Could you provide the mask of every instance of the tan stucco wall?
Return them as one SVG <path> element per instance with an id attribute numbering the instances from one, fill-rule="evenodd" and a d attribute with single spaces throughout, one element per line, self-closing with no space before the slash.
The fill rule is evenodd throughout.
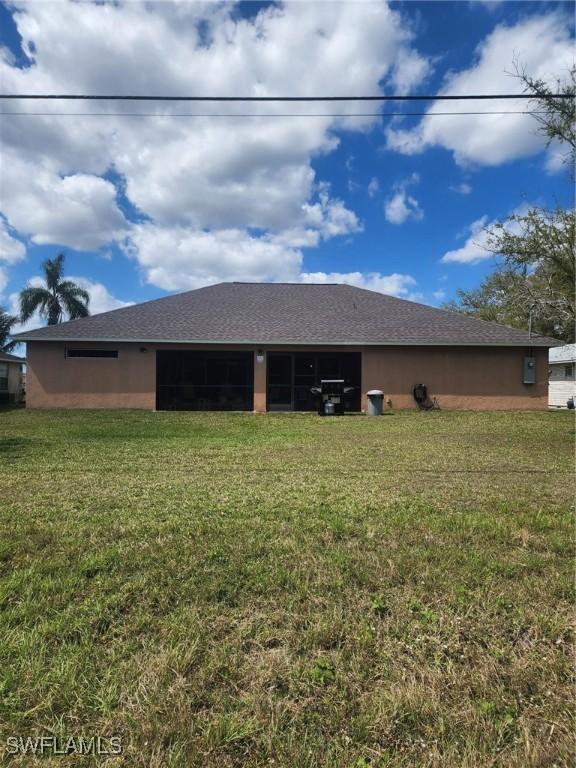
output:
<path id="1" fill-rule="evenodd" d="M 426 347 L 345 347 L 344 351 L 362 351 L 362 408 L 366 408 L 366 392 L 371 389 L 382 389 L 394 409 L 415 408 L 411 390 L 416 383 L 426 383 L 431 396 L 436 397 L 442 409 L 531 409 L 547 407 L 548 349 L 536 349 L 533 353 L 537 360 L 537 384 L 527 385 L 522 384 L 523 358 L 529 351 L 525 348 Z M 133 344 L 69 344 L 75 346 L 119 349 L 119 359 L 66 359 L 64 342 L 29 342 L 27 346 L 27 405 L 32 408 L 133 408 L 154 409 L 156 396 L 156 349 L 223 349 L 217 345 L 212 346 Z M 255 353 L 254 374 L 254 411 L 266 411 L 266 360 L 258 364 Z M 275 349 L 304 351 L 303 347 L 263 347 L 264 354 Z M 235 349 L 258 351 L 253 347 L 239 344 Z"/>
<path id="2" fill-rule="evenodd" d="M 267 366 L 266 353 L 262 350 L 256 350 L 262 352 L 262 361 L 258 362 L 256 353 L 254 357 L 254 411 L 258 413 L 265 413 L 267 409 Z"/>
<path id="3" fill-rule="evenodd" d="M 384 347 L 365 349 L 362 360 L 363 409 L 366 409 L 366 392 L 371 389 L 380 389 L 391 402 L 392 409 L 416 408 L 411 389 L 418 383 L 426 384 L 431 397 L 436 397 L 440 407 L 444 409 L 538 409 L 547 407 L 548 350 L 543 348 L 534 349 L 532 353 L 526 348 L 421 347 Z M 536 385 L 523 385 L 523 360 L 528 353 L 536 357 Z"/>
<path id="4" fill-rule="evenodd" d="M 146 352 L 140 352 L 140 344 L 103 344 L 77 343 L 69 346 L 87 348 L 92 347 L 118 349 L 119 353 L 118 359 L 65 358 L 65 344 L 60 342 L 27 342 L 27 382 L 26 405 L 32 408 L 132 408 L 155 409 L 155 354 L 148 346 Z"/>

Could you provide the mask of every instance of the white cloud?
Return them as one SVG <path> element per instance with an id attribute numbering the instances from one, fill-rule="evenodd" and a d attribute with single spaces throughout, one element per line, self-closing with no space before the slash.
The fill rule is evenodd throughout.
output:
<path id="1" fill-rule="evenodd" d="M 417 85 L 421 84 L 430 73 L 430 64 L 429 60 L 421 56 L 415 51 L 405 49 L 401 49 L 397 57 L 393 77 L 393 83 L 398 94 L 407 94 Z"/>
<path id="2" fill-rule="evenodd" d="M 406 192 L 406 190 L 398 190 L 385 204 L 384 210 L 386 220 L 394 224 L 401 224 L 410 219 L 417 221 L 423 219 L 423 213 L 417 200 Z"/>
<path id="3" fill-rule="evenodd" d="M 10 153 L 5 159 L 2 182 L 8 193 L 2 196 L 3 211 L 11 225 L 20 232 L 29 235 L 35 244 L 58 244 L 82 250 L 95 249 L 123 235 L 127 224 L 116 204 L 116 189 L 112 183 L 97 176 L 80 173 L 63 177 L 53 170 L 36 166 L 32 163 Z"/>
<path id="4" fill-rule="evenodd" d="M 353 193 L 357 192 L 360 187 L 360 184 L 351 179 L 349 179 L 347 183 L 348 192 Z"/>
<path id="5" fill-rule="evenodd" d="M 122 177 L 125 194 L 148 222 L 130 229 L 129 251 L 140 261 L 148 280 L 166 289 L 204 284 L 213 278 L 276 279 L 302 261 L 301 247 L 313 247 L 323 240 L 361 230 L 357 216 L 316 179 L 312 159 L 337 148 L 339 130 L 365 131 L 375 123 L 374 118 L 278 117 L 287 110 L 284 104 L 250 105 L 250 111 L 272 115 L 266 118 L 240 118 L 247 105 L 136 105 L 93 103 L 88 110 L 67 105 L 65 111 L 158 112 L 157 116 L 139 118 L 102 116 L 5 118 L 2 142 L 10 158 L 11 178 L 0 204 L 10 223 L 37 243 L 56 243 L 86 250 L 102 247 L 127 235 L 127 225 L 117 205 L 114 185 L 102 177 L 111 167 Z M 291 93 L 379 93 L 386 87 L 415 88 L 427 74 L 429 63 L 412 48 L 412 34 L 400 14 L 385 3 L 294 3 L 264 7 L 249 18 L 241 17 L 234 6 L 214 3 L 16 3 L 15 19 L 32 66 L 19 70 L 5 57 L 0 63 L 3 90 L 15 92 L 168 93 L 272 95 Z M 161 116 L 184 112 L 229 114 L 222 118 Z M 295 105 L 290 111 L 311 112 L 307 105 Z M 14 103 L 14 109 L 25 111 L 30 105 Z M 39 111 L 50 111 L 52 105 L 39 103 Z"/>
<path id="6" fill-rule="evenodd" d="M 567 72 L 573 60 L 573 47 L 567 15 L 560 11 L 553 11 L 548 14 L 525 19 L 513 26 L 502 24 L 497 26 L 477 48 L 475 65 L 466 70 L 450 73 L 440 93 L 447 95 L 495 93 L 522 93 L 522 85 L 517 78 L 510 76 L 516 59 L 531 76 L 554 82 L 557 76 Z M 532 117 L 525 115 L 433 116 L 435 112 L 446 111 L 446 102 L 435 102 L 418 126 L 413 130 L 390 127 L 387 131 L 387 147 L 405 154 L 414 154 L 433 146 L 441 146 L 453 152 L 456 162 L 462 165 L 475 164 L 494 166 L 542 151 L 545 145 L 545 139 L 537 133 L 538 126 Z M 525 102 L 503 100 L 493 104 L 466 102 L 466 108 L 457 106 L 453 109 L 464 111 L 516 111 L 526 108 Z"/>
<path id="7" fill-rule="evenodd" d="M 469 228 L 469 234 L 465 243 L 461 248 L 446 252 L 439 262 L 444 263 L 476 264 L 495 257 L 494 253 L 488 249 L 488 231 L 495 225 L 497 221 L 490 221 L 486 215 L 472 222 Z M 504 228 L 513 235 L 521 232 L 521 223 L 515 220 L 510 221 L 508 217 L 504 220 Z M 530 207 L 526 202 L 510 212 L 509 216 L 524 216 Z"/>
<path id="8" fill-rule="evenodd" d="M 470 5 L 479 5 L 489 9 L 489 10 L 493 10 L 506 1 L 507 0 L 470 0 Z"/>
<path id="9" fill-rule="evenodd" d="M 76 283 L 82 288 L 87 291 L 90 297 L 89 308 L 91 316 L 93 315 L 132 305 L 135 302 L 121 300 L 113 296 L 102 283 L 86 278 L 78 276 L 70 276 L 69 279 Z"/>
<path id="10" fill-rule="evenodd" d="M 486 230 L 488 223 L 488 217 L 485 216 L 471 223 L 470 230 L 470 234 L 465 243 L 461 248 L 446 252 L 441 259 L 441 263 L 450 263 L 475 264 L 494 257 L 494 254 L 487 250 L 486 246 L 487 242 Z"/>
<path id="11" fill-rule="evenodd" d="M 398 297 L 416 300 L 420 298 L 420 294 L 414 294 L 409 290 L 418 284 L 411 275 L 395 273 L 386 276 L 376 272 L 366 274 L 359 272 L 342 273 L 336 272 L 327 273 L 323 272 L 301 273 L 300 281 L 306 283 L 342 283 L 359 287 Z"/>
<path id="12" fill-rule="evenodd" d="M 152 224 L 134 226 L 125 247 L 127 252 L 134 256 L 144 268 L 147 281 L 168 290 L 197 287 L 224 280 L 273 280 L 296 279 L 303 259 L 300 249 L 306 247 L 316 247 L 320 241 L 360 231 L 363 227 L 354 213 L 345 207 L 343 201 L 330 197 L 329 184 L 320 184 L 311 202 L 304 204 L 295 220 L 295 226 L 280 231 L 255 234 L 240 228 L 214 229 L 205 232 L 183 227 L 162 227 Z"/>
<path id="13" fill-rule="evenodd" d="M 370 181 L 367 188 L 368 194 L 370 198 L 373 198 L 377 193 L 379 189 L 379 182 L 377 178 L 373 177 Z"/>
<path id="14" fill-rule="evenodd" d="M 450 190 L 458 194 L 463 195 L 469 195 L 472 191 L 472 187 L 469 183 L 465 182 L 460 183 L 455 185 L 450 185 Z"/>
<path id="15" fill-rule="evenodd" d="M 346 208 L 343 202 L 337 199 L 331 199 L 329 195 L 329 187 L 324 184 L 320 188 L 318 201 L 311 205 L 305 203 L 303 210 L 305 218 L 304 223 L 309 226 L 315 227 L 321 236 L 325 239 L 358 231 L 362 228 L 355 214 Z"/>
<path id="16" fill-rule="evenodd" d="M 0 261 L 8 263 L 13 263 L 22 260 L 26 254 L 26 249 L 23 243 L 12 236 L 8 229 L 5 219 L 0 214 Z"/>
<path id="17" fill-rule="evenodd" d="M 147 224 L 134 226 L 127 251 L 137 258 L 144 271 L 147 281 L 166 290 L 193 289 L 225 280 L 255 281 L 278 280 L 292 280 L 297 277 L 302 263 L 302 254 L 298 249 L 261 237 L 253 236 L 240 229 L 219 230 L 207 232 L 196 231 L 181 227 L 170 228 Z"/>
<path id="18" fill-rule="evenodd" d="M 436 302 L 440 302 L 444 300 L 446 297 L 446 293 L 443 289 L 439 289 L 433 292 L 433 297 Z"/>
<path id="19" fill-rule="evenodd" d="M 223 230 L 198 233 L 185 228 L 161 228 L 147 224 L 135 225 L 127 251 L 136 254 L 148 281 L 166 290 L 193 289 L 225 280 L 322 283 L 333 282 L 345 283 L 404 298 L 419 298 L 420 294 L 410 292 L 418 284 L 411 275 L 394 273 L 389 275 L 373 272 L 367 274 L 360 272 L 306 272 L 302 270 L 303 256 L 295 244 L 301 233 L 292 235 L 287 242 L 278 242 L 278 238 L 252 236 L 241 230 Z"/>
<path id="20" fill-rule="evenodd" d="M 407 188 L 412 185 L 419 183 L 419 175 L 415 172 L 407 179 L 398 183 L 394 186 L 395 191 L 392 196 L 387 199 L 384 206 L 385 219 L 392 224 L 401 224 L 410 219 L 418 221 L 423 219 L 424 214 L 416 198 L 408 193 Z"/>
<path id="21" fill-rule="evenodd" d="M 545 167 L 547 172 L 551 174 L 555 174 L 570 167 L 570 153 L 559 142 L 553 141 L 550 146 L 547 154 Z"/>
<path id="22" fill-rule="evenodd" d="M 470 4 L 474 6 L 475 5 L 482 6 L 490 10 L 494 10 L 503 4 L 507 0 L 470 0 Z"/>
<path id="23" fill-rule="evenodd" d="M 0 297 L 1 297 L 5 288 L 7 287 L 8 283 L 8 276 L 6 268 L 0 267 Z"/>
<path id="24" fill-rule="evenodd" d="M 424 138 L 424 120 L 419 127 L 410 130 L 396 129 L 391 126 L 387 128 L 385 132 L 386 140 L 386 148 L 407 155 L 419 154 L 427 148 L 427 144 Z M 459 116 L 459 120 L 464 119 Z"/>
<path id="25" fill-rule="evenodd" d="M 26 248 L 24 244 L 13 236 L 4 217 L 0 215 L 0 299 L 2 296 L 3 292 L 7 286 L 9 281 L 8 271 L 6 267 L 1 265 L 2 263 L 7 264 L 13 264 L 24 259 L 26 254 Z"/>

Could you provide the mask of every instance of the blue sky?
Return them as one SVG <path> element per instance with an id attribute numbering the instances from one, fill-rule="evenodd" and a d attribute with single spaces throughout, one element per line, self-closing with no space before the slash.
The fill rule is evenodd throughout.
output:
<path id="1" fill-rule="evenodd" d="M 38 277 L 41 260 L 64 250 L 68 272 L 88 287 L 94 312 L 224 280 L 343 281 L 436 305 L 452 297 L 458 287 L 475 287 L 495 265 L 483 247 L 483 227 L 530 203 L 573 205 L 572 192 L 554 146 L 547 149 L 532 118 L 519 115 L 383 118 L 281 117 L 273 112 L 373 112 L 375 105 L 249 106 L 239 109 L 267 117 L 176 117 L 173 112 L 230 112 L 231 107 L 215 105 L 172 106 L 31 102 L 4 103 L 3 109 L 51 114 L 3 117 L 0 200 L 0 304 L 14 309 L 17 291 Z M 550 80 L 563 76 L 574 57 L 572 3 L 524 2 L 293 3 L 288 5 L 105 4 L 33 3 L 0 4 L 1 83 L 3 92 L 296 94 L 517 92 L 519 85 L 510 75 L 516 59 L 533 75 Z M 382 111 L 519 110 L 523 102 L 388 104 Z M 53 112 L 117 112 L 161 113 L 165 116 L 57 115 Z"/>

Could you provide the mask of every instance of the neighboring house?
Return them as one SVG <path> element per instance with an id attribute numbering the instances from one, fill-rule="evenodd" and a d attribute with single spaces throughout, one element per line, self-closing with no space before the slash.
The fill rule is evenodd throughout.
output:
<path id="1" fill-rule="evenodd" d="M 17 340 L 27 342 L 27 406 L 35 408 L 121 408 L 202 410 L 307 411 L 316 408 L 311 388 L 324 378 L 342 378 L 353 390 L 347 404 L 349 410 L 366 410 L 366 391 L 381 388 L 392 408 L 414 408 L 413 387 L 422 382 L 443 409 L 527 409 L 548 407 L 548 348 L 559 343 L 550 338 L 530 337 L 526 332 L 347 285 L 329 284 L 224 283 L 16 335 Z"/>
<path id="2" fill-rule="evenodd" d="M 26 362 L 23 358 L 7 353 L 0 351 L 0 404 L 21 402 L 24 391 L 23 366 Z"/>
<path id="3" fill-rule="evenodd" d="M 549 355 L 549 406 L 559 408 L 567 408 L 567 401 L 572 398 L 576 401 L 576 344 L 570 344 L 550 349 Z"/>

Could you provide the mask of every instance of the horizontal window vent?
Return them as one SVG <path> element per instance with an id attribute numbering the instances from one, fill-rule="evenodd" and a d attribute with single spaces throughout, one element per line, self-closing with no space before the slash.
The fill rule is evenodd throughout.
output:
<path id="1" fill-rule="evenodd" d="M 66 358 L 118 358 L 118 350 L 100 349 L 94 349 L 70 348 L 66 350 Z"/>

